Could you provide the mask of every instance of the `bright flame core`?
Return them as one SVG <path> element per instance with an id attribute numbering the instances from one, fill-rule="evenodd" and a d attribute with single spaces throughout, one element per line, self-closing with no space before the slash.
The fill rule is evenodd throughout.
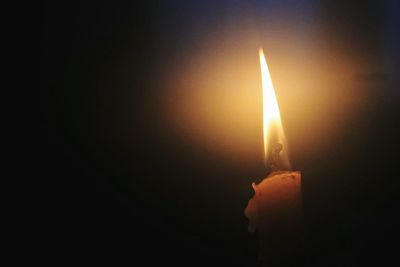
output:
<path id="1" fill-rule="evenodd" d="M 282 163 L 284 167 L 289 167 L 289 163 L 287 153 L 287 146 L 283 129 L 281 121 L 279 108 L 273 85 L 272 81 L 268 67 L 262 48 L 259 49 L 259 54 L 261 70 L 262 84 L 263 106 L 263 127 L 264 149 L 265 161 L 267 165 L 270 157 L 270 145 L 275 142 L 279 143 L 284 146 L 281 155 Z"/>

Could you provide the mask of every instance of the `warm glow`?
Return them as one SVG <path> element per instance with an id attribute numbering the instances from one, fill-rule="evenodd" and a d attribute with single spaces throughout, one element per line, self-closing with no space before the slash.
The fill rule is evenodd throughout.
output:
<path id="1" fill-rule="evenodd" d="M 286 154 L 287 148 L 280 116 L 279 108 L 272 81 L 266 60 L 262 48 L 259 49 L 259 54 L 261 70 L 262 83 L 263 107 L 263 127 L 264 149 L 264 153 L 266 161 L 269 155 L 269 147 L 272 142 L 277 142 L 283 145 L 284 149 L 282 153 L 283 159 L 286 162 Z"/>
<path id="2" fill-rule="evenodd" d="M 154 87 L 158 87 L 156 101 L 152 101 L 150 107 L 155 109 L 151 113 L 157 116 L 159 124 L 154 131 L 179 143 L 192 144 L 194 149 L 204 152 L 215 160 L 222 160 L 236 163 L 244 168 L 263 171 L 262 162 L 264 158 L 262 93 L 258 49 L 262 44 L 273 82 L 286 137 L 290 143 L 289 149 L 285 146 L 281 156 L 289 152 L 301 157 L 302 161 L 311 160 L 317 155 L 326 153 L 333 147 L 341 145 L 339 136 L 366 107 L 368 94 L 373 91 L 357 78 L 362 73 L 369 73 L 370 67 L 354 55 L 344 54 L 336 43 L 326 40 L 307 25 L 303 32 L 298 26 L 288 23 L 284 28 L 282 24 L 264 23 L 263 34 L 253 34 L 252 27 L 248 30 L 233 28 L 228 32 L 224 31 L 199 37 L 202 45 L 193 50 L 192 44 L 182 44 L 183 49 L 173 53 L 163 53 L 164 60 L 156 60 Z"/>

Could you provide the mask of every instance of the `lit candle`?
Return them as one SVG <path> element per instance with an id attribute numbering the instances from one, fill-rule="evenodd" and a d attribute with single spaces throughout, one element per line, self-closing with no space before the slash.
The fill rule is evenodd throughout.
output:
<path id="1" fill-rule="evenodd" d="M 271 265 L 275 264 L 284 265 L 284 263 L 295 263 L 299 258 L 302 248 L 302 239 L 303 235 L 302 224 L 301 175 L 299 171 L 290 171 L 290 167 L 286 141 L 280 117 L 280 113 L 273 85 L 264 54 L 261 48 L 259 52 L 261 69 L 263 100 L 263 116 L 264 148 L 265 160 L 266 164 L 272 171 L 265 179 L 258 184 L 252 184 L 255 194 L 249 201 L 244 213 L 249 218 L 249 231 L 253 232 L 257 231 L 260 244 L 259 258 L 267 263 Z"/>

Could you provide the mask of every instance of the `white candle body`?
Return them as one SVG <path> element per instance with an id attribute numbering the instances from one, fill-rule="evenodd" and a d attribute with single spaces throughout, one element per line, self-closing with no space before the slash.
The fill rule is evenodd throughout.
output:
<path id="1" fill-rule="evenodd" d="M 273 172 L 259 184 L 252 183 L 255 194 L 249 201 L 244 213 L 249 218 L 249 231 L 253 232 L 257 231 L 259 237 L 260 245 L 259 257 L 263 260 L 267 261 L 282 260 L 295 255 L 301 253 L 303 241 L 303 219 L 301 189 L 301 176 L 300 172 L 285 171 L 283 172 Z"/>

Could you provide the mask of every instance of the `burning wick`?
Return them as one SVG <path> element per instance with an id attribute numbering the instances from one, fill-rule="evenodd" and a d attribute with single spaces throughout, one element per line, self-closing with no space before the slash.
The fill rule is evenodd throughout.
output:
<path id="1" fill-rule="evenodd" d="M 272 151 L 271 160 L 271 167 L 272 171 L 277 171 L 279 170 L 281 165 L 282 165 L 280 162 L 280 152 L 282 151 L 283 147 L 283 145 L 279 143 L 272 143 L 270 147 L 271 151 Z"/>
<path id="2" fill-rule="evenodd" d="M 286 141 L 280 117 L 280 113 L 271 78 L 263 51 L 261 48 L 259 52 L 260 59 L 262 83 L 263 95 L 263 119 L 264 141 L 265 163 L 272 171 L 265 179 L 258 184 L 252 183 L 252 187 L 254 190 L 254 195 L 249 201 L 244 213 L 249 218 L 249 232 L 257 232 L 260 245 L 259 258 L 270 266 L 277 264 L 280 266 L 289 266 L 298 264 L 299 258 L 301 254 L 303 234 L 302 227 L 303 219 L 301 193 L 301 173 L 297 171 L 290 171 Z"/>

